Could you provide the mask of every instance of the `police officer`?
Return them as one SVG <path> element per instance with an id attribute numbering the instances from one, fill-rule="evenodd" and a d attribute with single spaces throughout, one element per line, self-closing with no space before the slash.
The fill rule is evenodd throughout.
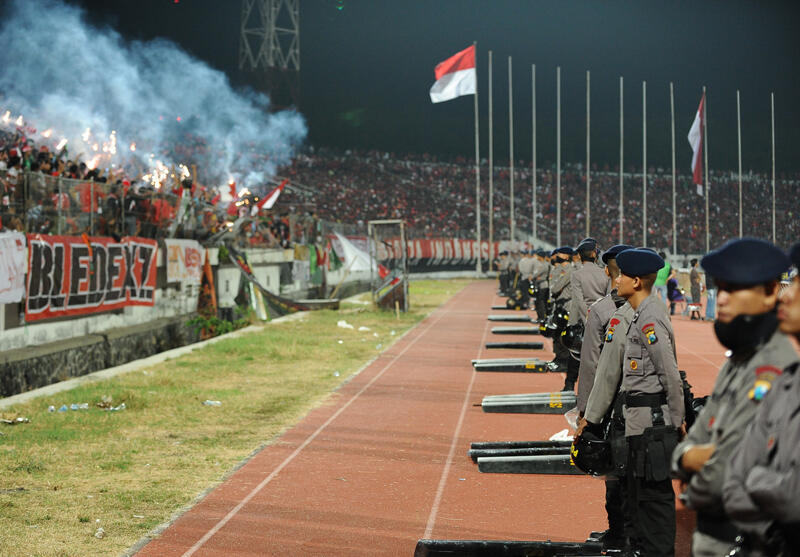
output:
<path id="1" fill-rule="evenodd" d="M 518 291 L 519 289 L 524 309 L 528 307 L 530 298 L 529 287 L 532 283 L 534 274 L 534 270 L 537 264 L 531 252 L 522 249 L 521 258 L 518 264 L 519 277 Z"/>
<path id="2" fill-rule="evenodd" d="M 566 245 L 555 250 L 555 266 L 550 278 L 550 295 L 553 302 L 553 307 L 559 307 L 564 308 L 568 311 L 570 307 L 571 297 L 570 281 L 573 268 L 571 261 L 574 250 Z M 547 364 L 550 371 L 567 371 L 567 376 L 563 390 L 572 392 L 576 380 L 579 363 L 577 359 L 571 356 L 569 350 L 562 344 L 559 335 L 553 339 L 553 348 L 555 355 L 555 359 Z"/>
<path id="3" fill-rule="evenodd" d="M 653 250 L 638 248 L 620 252 L 616 259 L 620 272 L 616 282 L 618 295 L 626 299 L 634 311 L 626 336 L 622 370 L 622 388 L 625 392 L 624 408 L 625 430 L 628 448 L 627 471 L 627 496 L 633 531 L 631 543 L 634 550 L 647 557 L 674 556 L 675 528 L 675 509 L 674 494 L 669 474 L 669 458 L 683 429 L 684 409 L 682 384 L 677 364 L 673 331 L 666 307 L 652 291 L 657 272 L 665 263 Z"/>
<path id="4" fill-rule="evenodd" d="M 580 417 L 584 416 L 589 396 L 593 389 L 598 362 L 603 348 L 612 341 L 607 340 L 606 333 L 610 322 L 616 311 L 626 303 L 626 299 L 618 295 L 615 287 L 611 292 L 593 303 L 589 309 L 581 352 L 577 400 L 577 406 Z M 619 269 L 616 263 L 616 258 L 619 253 L 628 249 L 634 249 L 631 245 L 620 244 L 612 247 L 603 254 L 602 261 L 607 265 L 603 271 L 608 281 L 615 281 L 619 274 Z M 619 381 L 614 384 L 614 393 Z"/>
<path id="5" fill-rule="evenodd" d="M 714 278 L 719 294 L 719 314 L 714 326 L 718 340 L 729 350 L 727 360 L 719 371 L 711 396 L 685 440 L 677 447 L 672 458 L 672 467 L 676 476 L 688 484 L 680 499 L 697 512 L 697 524 L 692 543 L 693 556 L 723 556 L 733 549 L 738 532 L 723 511 L 722 492 L 724 477 L 731 455 L 740 442 L 747 426 L 754 418 L 762 393 L 779 374 L 781 370 L 797 359 L 788 337 L 778 330 L 776 307 L 779 290 L 779 277 L 791 264 L 783 251 L 767 241 L 749 238 L 731 240 L 702 258 L 702 267 Z"/>
<path id="6" fill-rule="evenodd" d="M 503 295 L 507 295 L 509 283 L 508 276 L 509 263 L 508 251 L 504 250 L 499 253 L 499 259 L 497 266 L 499 281 L 499 290 L 498 294 Z"/>
<path id="7" fill-rule="evenodd" d="M 600 360 L 615 336 L 615 327 L 621 323 L 618 317 L 609 331 L 609 324 L 621 307 L 625 306 L 626 324 L 633 312 L 626 300 L 618 295 L 615 288 L 610 293 L 596 301 L 589 309 L 581 351 L 578 387 L 577 406 L 579 416 L 584 417 L 589 397 L 593 390 L 596 374 L 612 376 L 613 380 L 603 377 L 601 382 L 613 384 L 609 390 L 610 397 L 601 412 L 593 418 L 589 430 L 599 430 L 601 424 L 610 412 L 614 395 L 618 389 L 621 370 L 622 350 L 608 349 L 613 353 L 600 364 Z M 624 549 L 626 539 L 623 506 L 623 491 L 617 476 L 607 476 L 605 481 L 606 489 L 606 509 L 609 527 L 599 538 L 606 549 L 611 548 Z M 603 254 L 602 259 L 606 266 L 604 272 L 607 279 L 614 281 L 620 272 L 616 264 L 616 254 L 633 247 L 628 245 L 615 245 Z M 617 346 L 624 348 L 624 334 L 617 336 Z M 579 428 L 580 433 L 587 425 L 586 419 L 582 419 Z M 610 365 L 611 369 L 603 373 Z M 603 433 L 598 431 L 598 437 Z"/>
<path id="8" fill-rule="evenodd" d="M 800 532 L 797 527 L 800 517 L 800 468 L 796 465 L 800 458 L 800 363 L 795 359 L 770 386 L 757 375 L 753 390 L 753 397 L 768 393 L 757 410 L 752 424 L 733 453 L 727 471 L 723 489 L 723 499 L 725 511 L 744 536 L 743 544 L 748 556 L 796 555 L 800 546 Z M 795 270 L 790 286 L 782 294 L 777 311 L 780 331 L 793 336 L 800 341 L 800 278 Z M 796 269 L 800 266 L 800 244 L 795 244 L 790 253 L 791 260 Z"/>
<path id="9" fill-rule="evenodd" d="M 540 249 L 536 251 L 536 260 L 537 264 L 534 270 L 534 280 L 537 286 L 536 297 L 534 302 L 538 320 L 541 324 L 546 320 L 547 314 L 547 301 L 549 297 L 549 276 L 551 267 L 545 250 Z"/>
<path id="10" fill-rule="evenodd" d="M 570 313 L 570 323 L 575 324 L 581 322 L 585 323 L 589 307 L 597 300 L 607 295 L 611 289 L 611 284 L 608 275 L 597 264 L 597 242 L 592 238 L 586 238 L 578 245 L 576 250 L 580 260 L 571 276 L 570 287 L 572 291 L 572 309 Z"/>

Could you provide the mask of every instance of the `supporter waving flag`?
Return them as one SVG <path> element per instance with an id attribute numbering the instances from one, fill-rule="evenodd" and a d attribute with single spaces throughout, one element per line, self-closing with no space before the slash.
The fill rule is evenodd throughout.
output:
<path id="1" fill-rule="evenodd" d="M 433 103 L 444 102 L 461 96 L 476 94 L 476 80 L 475 45 L 472 45 L 440 63 L 435 68 L 436 81 L 430 90 L 430 96 Z"/>
<path id="2" fill-rule="evenodd" d="M 260 200 L 251 210 L 252 215 L 255 216 L 262 208 L 267 209 L 271 209 L 274 205 L 283 190 L 288 183 L 288 179 L 285 179 L 265 197 Z"/>

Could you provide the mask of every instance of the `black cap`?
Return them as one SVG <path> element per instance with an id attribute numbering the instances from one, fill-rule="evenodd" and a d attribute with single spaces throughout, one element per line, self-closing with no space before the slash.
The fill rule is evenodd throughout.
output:
<path id="1" fill-rule="evenodd" d="M 634 249 L 634 246 L 625 244 L 618 244 L 611 247 L 603 253 L 602 258 L 603 263 L 607 264 L 610 259 L 616 259 L 617 255 L 622 251 L 630 249 Z"/>
<path id="2" fill-rule="evenodd" d="M 639 277 L 657 273 L 664 265 L 664 260 L 653 250 L 646 248 L 635 248 L 619 252 L 616 258 L 617 264 L 623 274 L 630 277 Z"/>
<path id="3" fill-rule="evenodd" d="M 800 241 L 791 248 L 789 255 L 790 259 L 792 263 L 795 267 L 800 268 Z"/>
<path id="4" fill-rule="evenodd" d="M 580 252 L 581 251 L 591 251 L 596 250 L 597 246 L 597 241 L 591 237 L 587 237 L 579 243 L 577 247 L 576 246 L 576 251 Z"/>
<path id="5" fill-rule="evenodd" d="M 503 256 L 504 255 L 508 255 L 509 252 L 506 250 L 502 250 L 504 251 L 500 251 L 499 255 Z"/>
<path id="6" fill-rule="evenodd" d="M 783 251 L 769 241 L 753 238 L 740 238 L 730 240 L 717 249 L 711 251 L 702 258 L 701 265 L 707 273 L 711 275 L 715 281 L 721 281 L 738 285 L 754 285 L 778 279 L 791 265 L 789 258 Z"/>
<path id="7" fill-rule="evenodd" d="M 571 256 L 575 254 L 575 252 L 571 247 L 567 246 L 564 246 L 557 248 L 556 252 L 560 254 L 565 254 Z"/>

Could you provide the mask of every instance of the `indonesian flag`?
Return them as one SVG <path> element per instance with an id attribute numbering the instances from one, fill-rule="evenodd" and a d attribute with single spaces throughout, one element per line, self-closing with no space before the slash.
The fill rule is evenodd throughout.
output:
<path id="1" fill-rule="evenodd" d="M 288 179 L 284 179 L 270 194 L 259 201 L 251 210 L 251 215 L 254 216 L 263 208 L 268 209 L 272 209 L 280 194 L 288 183 Z"/>
<path id="2" fill-rule="evenodd" d="M 705 94 L 703 94 L 694 121 L 688 134 L 688 140 L 693 151 L 692 165 L 693 175 L 693 181 L 697 186 L 697 194 L 703 196 L 703 177 L 702 172 L 703 166 L 702 162 L 703 142 L 703 132 L 705 125 L 705 115 L 704 108 Z"/>
<path id="3" fill-rule="evenodd" d="M 472 45 L 437 65 L 435 69 L 436 81 L 430 90 L 430 96 L 433 103 L 448 101 L 461 96 L 475 94 L 476 90 L 476 79 L 475 46 Z"/>

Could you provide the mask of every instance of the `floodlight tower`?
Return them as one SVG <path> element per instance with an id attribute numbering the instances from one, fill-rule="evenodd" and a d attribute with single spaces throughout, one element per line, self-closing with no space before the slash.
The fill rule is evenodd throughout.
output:
<path id="1" fill-rule="evenodd" d="M 261 89 L 269 93 L 274 105 L 280 107 L 297 106 L 299 101 L 300 39 L 299 14 L 299 0 L 242 0 L 241 33 L 239 55 L 239 70 L 253 73 Z"/>

